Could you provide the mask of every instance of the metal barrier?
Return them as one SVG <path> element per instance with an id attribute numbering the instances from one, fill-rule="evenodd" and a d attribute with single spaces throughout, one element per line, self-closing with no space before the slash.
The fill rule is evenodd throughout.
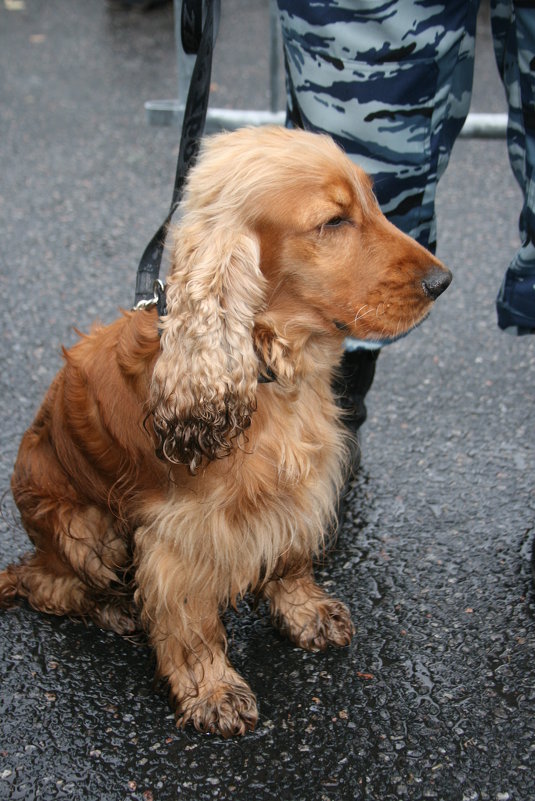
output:
<path id="1" fill-rule="evenodd" d="M 279 100 L 280 60 L 280 41 L 278 11 L 275 0 L 270 0 L 270 48 L 269 71 L 270 93 L 270 110 L 261 111 L 208 108 L 206 124 L 206 132 L 211 133 L 221 130 L 234 130 L 245 125 L 265 125 L 270 124 L 285 125 L 285 111 L 278 110 Z M 182 0 L 174 0 L 175 24 L 175 40 L 178 74 L 178 97 L 174 100 L 162 100 L 146 101 L 145 107 L 148 120 L 151 125 L 168 126 L 172 125 L 181 127 L 186 99 L 195 58 L 184 53 L 181 42 L 180 25 Z M 478 138 L 493 139 L 506 137 L 507 114 L 469 113 L 460 135 L 464 138 Z"/>

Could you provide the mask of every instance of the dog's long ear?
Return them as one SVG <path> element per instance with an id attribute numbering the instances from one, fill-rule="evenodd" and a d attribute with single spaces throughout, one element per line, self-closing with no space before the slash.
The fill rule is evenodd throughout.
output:
<path id="1" fill-rule="evenodd" d="M 255 315 L 264 303 L 264 280 L 259 265 L 259 245 L 252 236 L 224 228 L 207 230 L 198 220 L 188 224 L 187 219 L 176 229 L 174 250 L 167 286 L 167 315 L 162 319 L 161 352 L 153 372 L 151 392 L 153 418 L 158 441 L 158 455 L 171 461 L 187 464 L 193 473 L 205 457 L 210 460 L 229 454 L 234 438 L 248 427 L 255 407 L 258 366 L 252 334 Z"/>

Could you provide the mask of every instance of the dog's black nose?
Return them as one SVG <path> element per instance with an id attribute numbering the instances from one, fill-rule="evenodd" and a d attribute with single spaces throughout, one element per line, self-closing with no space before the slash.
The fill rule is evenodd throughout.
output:
<path id="1" fill-rule="evenodd" d="M 422 279 L 422 286 L 425 294 L 433 300 L 436 300 L 445 290 L 451 282 L 452 278 L 452 274 L 448 269 L 434 265 L 426 276 Z"/>

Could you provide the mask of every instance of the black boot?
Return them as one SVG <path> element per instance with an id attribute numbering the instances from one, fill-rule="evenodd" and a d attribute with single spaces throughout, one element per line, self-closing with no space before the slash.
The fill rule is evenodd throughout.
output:
<path id="1" fill-rule="evenodd" d="M 341 365 L 333 383 L 333 389 L 338 400 L 339 405 L 344 411 L 343 421 L 354 433 L 365 422 L 367 415 L 364 399 L 372 384 L 375 372 L 376 363 L 380 350 L 359 349 L 352 351 L 345 351 Z"/>
<path id="2" fill-rule="evenodd" d="M 380 349 L 371 350 L 365 349 L 361 349 L 353 351 L 345 351 L 338 373 L 333 381 L 333 388 L 338 404 L 343 411 L 343 421 L 349 430 L 355 435 L 360 427 L 365 421 L 367 416 L 365 397 L 372 384 L 375 372 L 375 368 Z M 345 487 L 340 495 L 338 505 L 338 520 L 342 521 L 345 517 L 349 487 L 348 481 L 355 475 L 360 463 L 360 448 L 356 435 L 351 440 Z"/>

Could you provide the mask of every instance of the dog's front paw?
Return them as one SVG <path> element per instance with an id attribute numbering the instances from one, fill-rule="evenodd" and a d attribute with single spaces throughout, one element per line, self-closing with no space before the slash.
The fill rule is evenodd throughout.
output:
<path id="1" fill-rule="evenodd" d="M 222 682 L 209 690 L 199 687 L 199 696 L 180 702 L 176 725 L 183 728 L 190 721 L 198 731 L 207 733 L 218 734 L 226 738 L 237 735 L 243 735 L 249 730 L 254 730 L 258 718 L 258 714 L 255 696 L 250 688 L 244 681 L 237 677 L 238 681 Z"/>
<path id="2" fill-rule="evenodd" d="M 348 608 L 341 602 L 331 598 L 327 597 L 319 601 L 310 600 L 298 606 L 288 607 L 283 615 L 280 611 L 274 618 L 275 623 L 282 633 L 298 646 L 310 651 L 319 651 L 324 650 L 330 645 L 341 647 L 349 645 L 354 632 L 354 628 Z"/>
<path id="3" fill-rule="evenodd" d="M 341 647 L 349 645 L 354 633 L 354 628 L 348 608 L 342 603 L 334 599 L 330 599 L 320 604 L 315 619 L 306 626 L 301 633 L 299 645 L 308 650 L 324 650 L 330 645 Z"/>

